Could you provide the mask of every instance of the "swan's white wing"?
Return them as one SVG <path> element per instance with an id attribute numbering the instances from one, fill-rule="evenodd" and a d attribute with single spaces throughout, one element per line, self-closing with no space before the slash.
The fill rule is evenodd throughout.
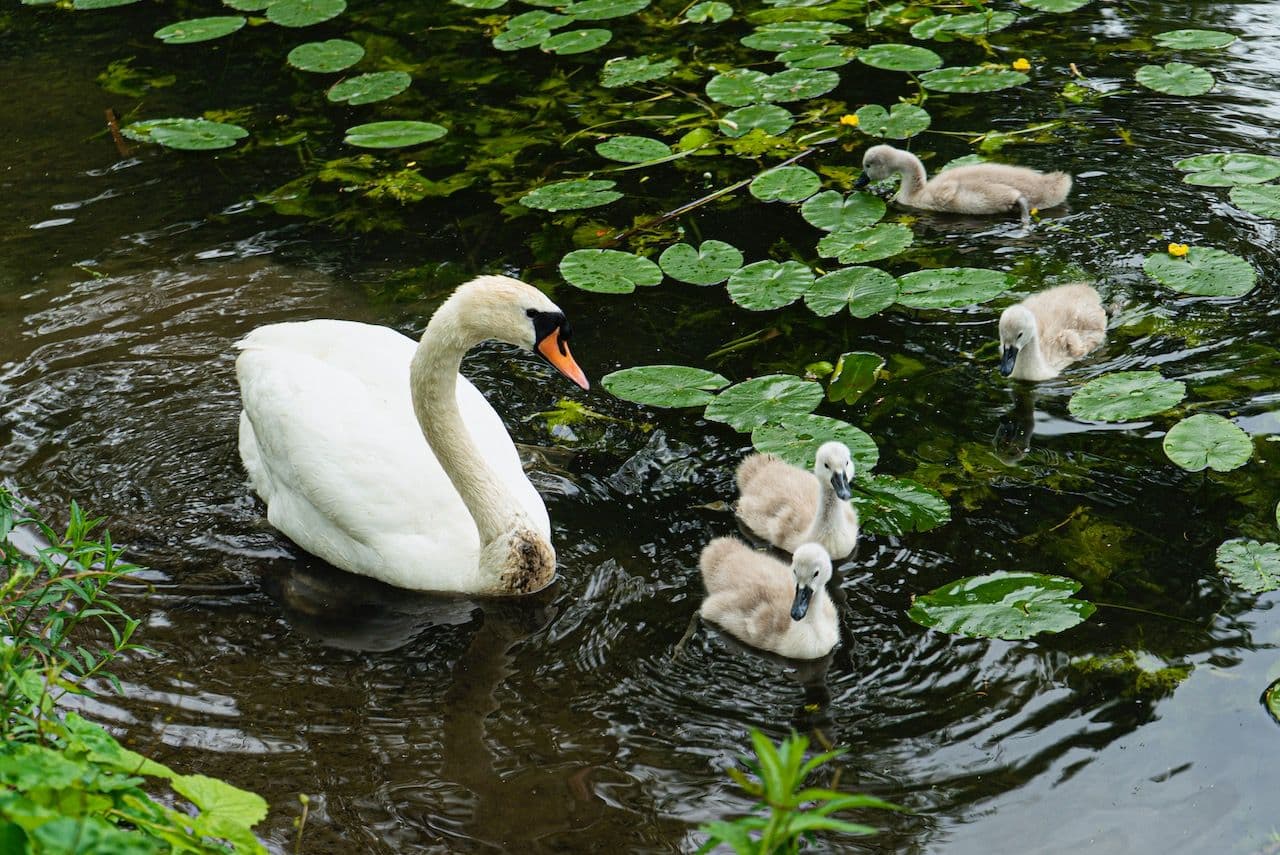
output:
<path id="1" fill-rule="evenodd" d="M 305 549 L 340 567 L 400 586 L 429 590 L 464 591 L 478 589 L 478 537 L 473 519 L 424 440 L 410 401 L 408 369 L 416 344 L 388 328 L 340 321 L 313 321 L 265 326 L 244 337 L 237 366 L 244 408 L 241 429 L 241 454 L 255 489 L 267 504 L 269 522 Z M 551 528 L 544 505 L 524 474 L 516 450 L 498 415 L 470 382 L 460 376 L 457 391 L 459 409 L 479 448 L 546 538 Z"/>

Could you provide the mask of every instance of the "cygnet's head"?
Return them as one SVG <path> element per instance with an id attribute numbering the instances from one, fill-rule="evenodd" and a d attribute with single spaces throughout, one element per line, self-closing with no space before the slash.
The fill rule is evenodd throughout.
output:
<path id="1" fill-rule="evenodd" d="M 899 151 L 891 146 L 882 144 L 871 147 L 864 153 L 862 174 L 855 183 L 855 189 L 860 189 L 875 181 L 880 181 L 899 171 L 897 164 Z"/>
<path id="2" fill-rule="evenodd" d="M 829 484 L 837 496 L 842 500 L 849 500 L 851 496 L 850 484 L 854 476 L 854 468 L 849 449 L 842 442 L 830 441 L 820 446 L 816 454 L 814 469 L 815 476 L 824 484 Z"/>
<path id="3" fill-rule="evenodd" d="M 792 570 L 796 586 L 796 591 L 790 615 L 794 621 L 801 621 L 807 613 L 812 599 L 816 592 L 823 590 L 832 575 L 832 566 L 830 558 L 824 547 L 816 543 L 804 543 L 793 552 Z"/>
<path id="4" fill-rule="evenodd" d="M 1020 303 L 1006 308 L 999 319 L 999 335 L 1001 352 L 1000 371 L 1006 377 L 1012 374 L 1020 350 L 1030 345 L 1038 335 L 1036 322 L 1033 314 Z"/>

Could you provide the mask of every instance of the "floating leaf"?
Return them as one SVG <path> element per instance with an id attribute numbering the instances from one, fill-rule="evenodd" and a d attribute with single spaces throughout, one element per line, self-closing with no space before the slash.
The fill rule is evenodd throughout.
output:
<path id="1" fill-rule="evenodd" d="M 334 39 L 320 42 L 312 42 L 300 45 L 291 50 L 287 58 L 289 64 L 303 71 L 322 73 L 330 73 L 343 70 L 359 62 L 363 57 L 365 52 L 363 47 L 351 41 L 340 39 Z"/>
<path id="2" fill-rule="evenodd" d="M 1038 11 L 1060 14 L 1068 13 L 1079 9 L 1088 4 L 1092 0 L 1018 0 L 1022 6 Z"/>
<path id="3" fill-rule="evenodd" d="M 873 104 L 862 107 L 855 114 L 859 120 L 858 129 L 871 136 L 893 139 L 906 139 L 920 133 L 929 127 L 931 120 L 929 115 L 923 108 L 913 105 L 899 103 L 892 105 L 891 111 L 886 111 L 882 106 Z"/>
<path id="4" fill-rule="evenodd" d="M 695 23 L 702 23 L 707 22 L 720 23 L 732 17 L 733 9 L 726 3 L 713 0 L 713 2 L 699 2 L 688 8 L 685 13 L 686 20 Z"/>
<path id="5" fill-rule="evenodd" d="M 837 363 L 828 384 L 827 395 L 828 400 L 853 404 L 868 390 L 872 387 L 885 363 L 882 357 L 875 353 L 854 351 L 842 354 Z"/>
<path id="6" fill-rule="evenodd" d="M 1238 586 L 1251 593 L 1261 593 L 1280 589 L 1280 544 L 1242 539 L 1231 539 L 1220 545 L 1216 554 L 1216 565 L 1220 572 Z"/>
<path id="7" fill-rule="evenodd" d="M 202 775 L 177 775 L 170 780 L 174 791 L 187 798 L 201 810 L 200 820 L 221 825 L 226 824 L 246 828 L 251 827 L 265 818 L 268 808 L 267 802 L 259 795 L 241 789 L 221 780 Z"/>
<path id="8" fill-rule="evenodd" d="M 672 152 L 668 145 L 656 139 L 638 136 L 622 135 L 598 143 L 595 147 L 597 153 L 608 159 L 625 163 L 641 163 L 669 156 Z"/>
<path id="9" fill-rule="evenodd" d="M 587 52 L 598 48 L 608 43 L 612 38 L 612 32 L 607 29 L 594 28 L 567 31 L 551 35 L 540 42 L 540 46 L 543 51 L 560 55 L 570 55 Z"/>
<path id="10" fill-rule="evenodd" d="M 561 259 L 559 266 L 560 273 L 569 283 L 581 289 L 599 293 L 625 294 L 633 292 L 636 287 L 654 286 L 660 283 L 663 277 L 658 265 L 647 259 L 630 253 L 606 249 L 581 249 L 570 252 Z"/>
<path id="11" fill-rule="evenodd" d="M 1211 73 L 1199 67 L 1179 62 L 1170 62 L 1163 66 L 1155 65 L 1143 65 L 1135 73 L 1135 80 L 1140 84 L 1150 89 L 1166 94 L 1181 96 L 1195 96 L 1205 94 L 1213 88 L 1215 81 Z"/>
<path id="12" fill-rule="evenodd" d="M 358 125 L 348 129 L 343 142 L 357 147 L 383 149 L 417 145 L 438 139 L 447 134 L 447 129 L 437 124 L 418 121 L 385 121 Z"/>
<path id="13" fill-rule="evenodd" d="M 653 81 L 668 76 L 674 72 L 678 65 L 677 60 L 669 59 L 655 62 L 648 57 L 628 58 L 619 57 L 608 60 L 604 65 L 601 72 L 601 85 L 607 88 L 613 88 Z"/>
<path id="14" fill-rule="evenodd" d="M 809 309 L 819 316 L 831 316 L 847 307 L 851 315 L 860 318 L 869 317 L 893 304 L 898 299 L 899 287 L 893 276 L 879 269 L 870 267 L 850 267 L 836 270 L 822 276 L 804 293 L 804 300 Z"/>
<path id="15" fill-rule="evenodd" d="M 917 271 L 900 277 L 898 303 L 912 308 L 923 309 L 953 308 L 983 303 L 1005 292 L 1013 283 L 1012 277 L 1000 271 L 975 268 L 939 268 Z"/>
<path id="16" fill-rule="evenodd" d="M 839 45 L 799 45 L 777 55 L 776 60 L 792 68 L 825 69 L 838 67 L 849 63 L 857 53 L 855 49 Z"/>
<path id="17" fill-rule="evenodd" d="M 789 375 L 774 374 L 755 378 L 732 386 L 719 394 L 707 407 L 705 413 L 706 418 L 727 424 L 740 432 L 747 432 L 767 422 L 776 422 L 789 415 L 802 415 L 812 412 L 823 399 L 823 388 L 817 383 Z"/>
<path id="18" fill-rule="evenodd" d="M 74 0 L 73 4 L 73 8 L 78 11 L 86 11 L 117 7 L 132 4 L 140 0 Z M 35 5 L 33 4 L 24 4 L 25 5 Z"/>
<path id="19" fill-rule="evenodd" d="M 798 68 L 792 68 L 770 76 L 762 83 L 762 92 L 764 100 L 771 102 L 789 102 L 814 98 L 833 90 L 840 82 L 839 74 L 835 71 Z"/>
<path id="20" fill-rule="evenodd" d="M 1008 11 L 989 11 L 955 15 L 938 15 L 921 20 L 911 27 L 910 34 L 916 39 L 936 39 L 944 41 L 950 40 L 956 35 L 985 36 L 1006 28 L 1016 21 L 1018 14 Z"/>
<path id="21" fill-rule="evenodd" d="M 1174 290 L 1198 296 L 1225 297 L 1239 297 L 1251 291 L 1256 282 L 1256 272 L 1246 260 L 1224 251 L 1211 248 L 1190 247 L 1185 257 L 1176 258 L 1165 252 L 1154 253 L 1144 261 L 1143 270 L 1154 279 Z"/>
<path id="22" fill-rule="evenodd" d="M 770 78 L 767 74 L 751 69 L 737 68 L 718 74 L 709 81 L 706 87 L 707 96 L 717 102 L 732 106 L 743 106 L 768 100 L 764 98 L 763 85 Z"/>
<path id="23" fill-rule="evenodd" d="M 271 22 L 281 26 L 296 28 L 310 26 L 336 17 L 346 10 L 346 0 L 275 0 L 266 8 L 266 16 Z"/>
<path id="24" fill-rule="evenodd" d="M 857 473 L 867 472 L 876 466 L 879 458 L 879 451 L 873 439 L 859 428 L 840 420 L 818 415 L 784 415 L 778 422 L 760 425 L 751 432 L 752 443 L 757 451 L 775 455 L 793 465 L 809 470 L 813 468 L 817 449 L 825 442 L 839 441 L 848 447 Z"/>
<path id="25" fill-rule="evenodd" d="M 1202 186 L 1227 186 L 1264 183 L 1280 176 L 1280 157 L 1240 153 L 1216 153 L 1189 157 L 1174 164 L 1178 170 L 1191 173 L 1182 178 L 1185 183 Z"/>
<path id="26" fill-rule="evenodd" d="M 1144 418 L 1171 408 L 1185 397 L 1185 385 L 1182 381 L 1166 380 L 1155 370 L 1140 370 L 1108 374 L 1090 381 L 1078 390 L 1069 401 L 1068 409 L 1074 418 L 1098 421 L 1115 422 Z"/>
<path id="27" fill-rule="evenodd" d="M 650 5 L 650 0 L 579 0 L 568 5 L 564 10 L 565 14 L 579 21 L 591 21 L 604 20 L 626 16 L 642 10 Z"/>
<path id="28" fill-rule="evenodd" d="M 835 257 L 841 264 L 858 264 L 890 257 L 899 253 L 912 244 L 914 237 L 910 229 L 903 225 L 881 223 L 869 228 L 833 231 L 819 241 L 817 249 L 823 257 Z"/>
<path id="29" fill-rule="evenodd" d="M 1276 723 L 1280 725 L 1280 678 L 1269 685 L 1263 694 L 1262 701 L 1268 712 Z"/>
<path id="30" fill-rule="evenodd" d="M 748 265 L 730 275 L 727 287 L 731 299 L 740 306 L 755 311 L 774 309 L 788 305 L 803 295 L 814 282 L 814 274 L 810 268 L 797 261 L 778 262 L 767 260 Z"/>
<path id="31" fill-rule="evenodd" d="M 542 186 L 526 194 L 519 200 L 521 204 L 527 207 L 553 212 L 584 209 L 606 205 L 621 198 L 623 194 L 612 189 L 617 183 L 608 180 L 572 179 Z"/>
<path id="32" fill-rule="evenodd" d="M 153 35 L 167 44 L 178 45 L 195 43 L 217 39 L 238 31 L 246 25 L 246 18 L 242 16 L 215 16 L 182 21 L 171 24 L 156 30 Z"/>
<path id="33" fill-rule="evenodd" d="M 665 274 L 676 280 L 697 285 L 715 285 L 725 280 L 743 265 L 743 255 L 737 248 L 727 243 L 716 240 L 707 240 L 697 249 L 687 243 L 677 243 L 664 250 L 659 259 L 659 265 Z"/>
<path id="34" fill-rule="evenodd" d="M 820 189 L 821 181 L 817 174 L 807 168 L 799 166 L 786 166 L 765 171 L 756 176 L 751 183 L 749 188 L 752 195 L 763 201 L 799 202 L 812 196 Z"/>
<path id="35" fill-rule="evenodd" d="M 409 74 L 399 71 L 384 71 L 363 74 L 341 81 L 330 88 L 327 93 L 328 100 L 335 102 L 346 102 L 352 105 L 361 105 L 385 100 L 400 94 L 410 86 L 412 79 Z"/>
<path id="36" fill-rule="evenodd" d="M 1221 31 L 1197 29 L 1181 29 L 1159 33 L 1153 38 L 1157 45 L 1166 48 L 1178 50 L 1211 49 L 1221 49 L 1233 43 L 1237 39 L 1234 35 Z"/>
<path id="37" fill-rule="evenodd" d="M 650 365 L 619 370 L 606 375 L 601 381 L 604 388 L 618 398 L 654 407 L 679 408 L 707 405 L 713 398 L 713 393 L 729 385 L 729 381 L 719 374 L 692 367 L 669 365 Z"/>
<path id="38" fill-rule="evenodd" d="M 964 578 L 940 587 L 926 595 L 916 597 L 907 614 L 910 619 L 923 626 L 966 636 L 1020 640 L 1041 633 L 1056 633 L 1078 625 L 1092 614 L 1096 607 L 1090 602 L 1071 598 L 1082 587 L 1078 581 L 1062 577 L 1030 573 L 997 572 L 981 576 Z"/>
<path id="39" fill-rule="evenodd" d="M 929 71 L 942 65 L 942 58 L 933 51 L 923 47 L 900 44 L 876 44 L 863 49 L 857 54 L 857 59 L 864 64 L 881 69 L 897 71 Z"/>
<path id="40" fill-rule="evenodd" d="M 1215 414 L 1200 413 L 1182 420 L 1173 426 L 1165 436 L 1162 445 L 1169 459 L 1184 470 L 1195 472 L 1209 468 L 1219 472 L 1227 472 L 1245 465 L 1253 454 L 1253 444 L 1247 433 L 1227 419 Z"/>
<path id="41" fill-rule="evenodd" d="M 573 17 L 537 10 L 515 16 L 507 21 L 506 28 L 495 36 L 492 43 L 497 50 L 512 51 L 540 45 L 550 37 L 552 31 L 574 22 Z"/>
<path id="42" fill-rule="evenodd" d="M 500 8 L 506 4 L 507 0 L 451 0 L 454 4 L 473 9 L 484 10 L 492 10 Z"/>
<path id="43" fill-rule="evenodd" d="M 788 110 L 779 106 L 767 104 L 758 104 L 732 110 L 718 121 L 719 128 L 725 135 L 734 138 L 740 137 L 755 129 L 759 129 L 768 134 L 775 135 L 783 133 L 793 125 L 794 119 Z"/>
<path id="44" fill-rule="evenodd" d="M 825 231 L 849 231 L 863 229 L 877 222 L 886 212 L 885 202 L 872 194 L 854 192 L 845 197 L 836 191 L 825 191 L 809 197 L 801 207 L 801 215 L 811 225 Z"/>
<path id="45" fill-rule="evenodd" d="M 184 150 L 211 150 L 231 147 L 238 140 L 247 136 L 248 132 L 238 125 L 210 121 L 202 119 L 176 118 L 163 118 L 134 123 L 123 128 L 124 135 L 135 140 L 159 144 L 170 148 Z"/>
<path id="46" fill-rule="evenodd" d="M 1275 219 L 1280 219 L 1280 186 L 1236 186 L 1231 188 L 1229 195 L 1231 202 L 1238 207 L 1257 216 Z"/>
<path id="47" fill-rule="evenodd" d="M 946 67 L 921 74 L 920 81 L 925 88 L 935 91 L 954 93 L 974 93 L 998 91 L 1020 85 L 1027 82 L 1029 78 L 1026 74 L 1009 69 L 983 66 L 971 67 Z"/>
<path id="48" fill-rule="evenodd" d="M 830 41 L 831 36 L 847 33 L 851 31 L 847 25 L 826 21 L 795 21 L 763 25 L 739 41 L 744 45 L 751 48 L 775 52 L 784 51 L 802 45 L 820 44 Z"/>
<path id="49" fill-rule="evenodd" d="M 867 478 L 859 478 L 852 481 L 853 503 L 859 512 L 861 525 L 865 531 L 888 536 L 900 536 L 912 531 L 921 532 L 941 526 L 950 520 L 950 507 L 944 498 L 935 491 L 912 480 L 881 475 L 874 475 Z"/>

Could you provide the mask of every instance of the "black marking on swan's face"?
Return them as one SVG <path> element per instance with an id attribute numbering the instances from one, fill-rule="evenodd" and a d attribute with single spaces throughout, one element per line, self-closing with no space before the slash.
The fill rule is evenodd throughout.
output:
<path id="1" fill-rule="evenodd" d="M 568 351 L 566 343 L 570 339 L 572 332 L 571 327 L 562 311 L 541 311 L 530 307 L 525 313 L 533 321 L 535 346 L 554 333 L 559 330 L 558 344 L 561 355 L 567 355 Z"/>

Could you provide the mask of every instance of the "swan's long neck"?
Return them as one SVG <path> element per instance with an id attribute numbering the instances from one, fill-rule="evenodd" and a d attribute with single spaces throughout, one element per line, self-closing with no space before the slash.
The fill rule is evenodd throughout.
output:
<path id="1" fill-rule="evenodd" d="M 902 203 L 907 203 L 924 189 L 927 182 L 927 175 L 924 165 L 914 154 L 904 151 L 899 151 L 895 165 L 902 177 L 897 197 Z"/>
<path id="2" fill-rule="evenodd" d="M 1037 329 L 1033 326 L 1029 342 L 1018 351 L 1015 374 L 1019 379 L 1036 380 L 1042 380 L 1051 378 L 1057 375 L 1057 370 L 1045 359 Z"/>
<path id="3" fill-rule="evenodd" d="M 847 537 L 844 513 L 844 503 L 823 479 L 819 477 L 819 499 L 816 515 L 808 531 L 802 539 L 803 542 L 815 542 L 829 544 L 838 537 Z"/>

